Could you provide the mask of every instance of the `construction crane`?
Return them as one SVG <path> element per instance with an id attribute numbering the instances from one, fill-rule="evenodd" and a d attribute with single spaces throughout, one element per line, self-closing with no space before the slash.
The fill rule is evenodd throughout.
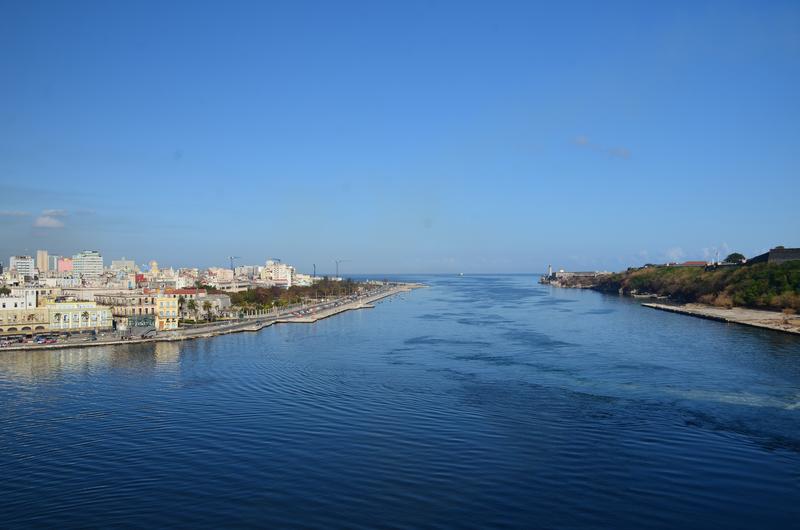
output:
<path id="1" fill-rule="evenodd" d="M 230 265 L 231 271 L 234 271 L 234 260 L 240 259 L 240 257 L 236 256 L 229 256 L 228 258 L 230 261 Z"/>
<path id="2" fill-rule="evenodd" d="M 334 260 L 336 265 L 336 278 L 339 278 L 339 267 L 340 263 L 343 263 L 351 261 L 352 260 L 346 259 L 336 259 L 338 260 Z"/>

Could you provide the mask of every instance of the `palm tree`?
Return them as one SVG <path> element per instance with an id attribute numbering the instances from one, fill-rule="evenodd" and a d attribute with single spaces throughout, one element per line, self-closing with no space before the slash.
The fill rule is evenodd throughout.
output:
<path id="1" fill-rule="evenodd" d="M 197 320 L 197 304 L 195 300 L 191 298 L 188 302 L 187 306 L 189 310 L 193 312 L 195 316 L 195 323 Z"/>
<path id="2" fill-rule="evenodd" d="M 209 301 L 205 301 L 203 304 L 203 308 L 206 313 L 206 319 L 209 320 L 211 315 L 210 311 L 212 307 L 212 305 Z"/>
<path id="3" fill-rule="evenodd" d="M 178 298 L 178 303 L 180 312 L 181 311 L 183 311 L 186 300 L 184 296 L 182 295 L 181 294 Z"/>

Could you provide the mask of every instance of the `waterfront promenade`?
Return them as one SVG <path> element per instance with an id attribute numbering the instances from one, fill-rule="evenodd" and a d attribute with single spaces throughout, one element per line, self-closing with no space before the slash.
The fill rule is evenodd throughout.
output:
<path id="1" fill-rule="evenodd" d="M 701 304 L 672 305 L 656 303 L 643 303 L 644 307 L 729 323 L 733 323 L 795 334 L 800 334 L 800 318 L 796 315 L 789 315 L 778 312 L 737 307 L 731 308 L 724 308 Z"/>
<path id="2" fill-rule="evenodd" d="M 358 296 L 354 295 L 342 297 L 302 307 L 296 307 L 267 315 L 253 316 L 204 324 L 171 331 L 161 331 L 151 337 L 122 340 L 118 335 L 112 333 L 102 334 L 95 340 L 79 337 L 72 340 L 50 344 L 22 343 L 13 344 L 0 348 L 0 352 L 14 350 L 41 350 L 149 343 L 179 341 L 201 338 L 208 338 L 220 335 L 243 332 L 256 332 L 275 324 L 288 323 L 312 323 L 347 311 L 373 308 L 375 302 L 388 297 L 423 287 L 419 284 L 395 284 L 390 286 L 368 292 Z"/>

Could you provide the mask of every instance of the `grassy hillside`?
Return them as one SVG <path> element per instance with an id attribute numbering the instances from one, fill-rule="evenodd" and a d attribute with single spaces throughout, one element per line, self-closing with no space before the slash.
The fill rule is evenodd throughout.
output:
<path id="1" fill-rule="evenodd" d="M 701 268 L 677 267 L 650 267 L 613 274 L 600 280 L 596 288 L 604 291 L 630 293 L 634 292 L 664 295 L 681 302 L 699 302 L 724 307 L 741 306 L 767 309 L 800 311 L 800 261 L 792 261 L 777 265 L 765 263 L 747 266 L 726 267 L 708 271 Z"/>

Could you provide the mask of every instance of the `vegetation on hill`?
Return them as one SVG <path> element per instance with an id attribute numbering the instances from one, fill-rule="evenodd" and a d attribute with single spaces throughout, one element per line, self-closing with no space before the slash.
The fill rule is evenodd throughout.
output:
<path id="1" fill-rule="evenodd" d="M 800 311 L 800 260 L 776 264 L 763 263 L 745 266 L 721 267 L 711 270 L 695 267 L 669 267 L 663 266 L 634 269 L 600 278 L 594 288 L 608 292 L 647 293 L 665 296 L 680 302 L 698 302 L 723 307 L 741 306 L 765 309 Z"/>

